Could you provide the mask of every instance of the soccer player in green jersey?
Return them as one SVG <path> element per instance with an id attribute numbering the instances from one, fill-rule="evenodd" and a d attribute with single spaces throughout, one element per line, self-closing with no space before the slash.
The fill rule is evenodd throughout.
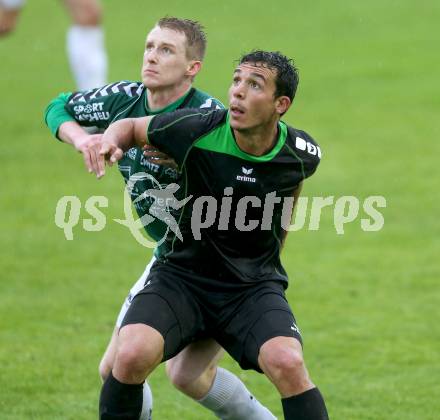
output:
<path id="1" fill-rule="evenodd" d="M 111 123 L 122 118 L 161 114 L 183 108 L 218 109 L 223 107 L 220 102 L 203 92 L 192 87 L 193 80 L 200 70 L 207 40 L 199 23 L 188 20 L 168 17 L 160 20 L 147 36 L 142 68 L 142 83 L 123 81 L 87 91 L 62 94 L 50 103 L 46 112 L 46 121 L 53 134 L 59 139 L 74 146 L 83 156 L 86 165 L 90 166 L 97 159 L 96 146 L 100 144 L 101 134 L 89 134 L 83 127 L 96 127 L 103 130 Z M 223 350 L 212 338 L 202 338 L 196 342 L 190 344 L 172 359 L 167 362 L 167 372 L 176 387 L 223 419 L 253 419 L 257 420 L 274 419 L 273 415 L 254 398 L 236 376 L 224 369 L 216 367 Z M 127 150 L 119 162 L 119 169 L 126 182 L 139 173 L 148 173 L 162 186 L 178 181 L 179 173 L 171 166 L 159 165 L 167 159 L 161 154 L 159 160 L 150 160 L 144 157 L 140 148 L 134 147 Z M 133 287 L 119 314 L 112 337 L 100 365 L 100 373 L 104 381 L 108 377 L 113 365 L 120 326 L 133 298 L 143 287 L 154 259 Z M 151 179 L 144 179 L 135 183 L 130 195 L 140 218 L 150 214 L 153 201 L 146 197 L 140 200 L 145 192 L 156 187 Z M 157 219 L 145 226 L 147 233 L 159 242 L 165 234 L 167 227 L 163 221 Z M 144 391 L 144 403 L 149 406 L 149 387 L 145 382 Z M 176 132 L 174 140 L 179 143 L 180 135 Z M 143 413 L 147 413 L 150 407 L 144 407 Z M 155 250 L 156 257 L 160 256 L 160 250 Z"/>
<path id="2" fill-rule="evenodd" d="M 328 416 L 324 401 L 317 387 L 312 383 L 305 366 L 299 329 L 284 294 L 287 283 L 287 275 L 280 262 L 280 250 L 289 226 L 292 209 L 292 197 L 297 197 L 303 180 L 314 173 L 320 161 L 321 149 L 306 132 L 286 125 L 279 119 L 288 109 L 294 97 L 298 81 L 298 74 L 291 61 L 279 53 L 255 51 L 242 57 L 235 71 L 229 94 L 229 110 L 184 110 L 154 117 L 121 120 L 110 126 L 103 135 L 99 159 L 89 167 L 99 176 L 104 175 L 103 158 L 113 163 L 122 157 L 123 151 L 135 144 L 139 146 L 150 144 L 164 151 L 175 159 L 183 175 L 182 196 L 186 203 L 179 216 L 179 234 L 169 231 L 164 251 L 152 268 L 145 287 L 134 299 L 121 326 L 117 354 L 113 369 L 102 388 L 100 402 L 100 418 L 108 420 L 120 418 L 135 419 L 143 382 L 160 362 L 174 356 L 190 341 L 200 336 L 214 337 L 243 368 L 263 372 L 281 394 L 284 418 L 288 420 L 326 420 Z M 174 141 L 178 132 L 180 141 Z"/>

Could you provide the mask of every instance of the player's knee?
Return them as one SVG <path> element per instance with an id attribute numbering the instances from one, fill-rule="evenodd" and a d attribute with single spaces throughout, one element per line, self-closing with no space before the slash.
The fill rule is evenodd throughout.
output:
<path id="1" fill-rule="evenodd" d="M 100 362 L 99 367 L 99 374 L 103 382 L 104 381 L 105 381 L 109 375 L 112 369 L 112 366 L 104 356 L 103 358 Z"/>
<path id="2" fill-rule="evenodd" d="M 305 375 L 305 366 L 302 352 L 285 345 L 277 343 L 265 347 L 263 344 L 260 353 L 260 359 L 266 371 L 268 371 L 272 377 L 281 379 L 282 378 L 293 378 Z"/>
<path id="3" fill-rule="evenodd" d="M 150 366 L 150 360 L 148 352 L 143 346 L 137 345 L 134 343 L 121 343 L 118 349 L 115 364 L 117 364 L 119 369 L 127 372 L 131 372 L 134 374 L 145 371 Z"/>
<path id="4" fill-rule="evenodd" d="M 159 364 L 163 357 L 163 339 L 159 332 L 148 326 L 141 324 L 135 324 L 124 327 L 120 330 L 118 338 L 118 343 L 115 361 L 113 368 L 113 372 L 117 371 L 120 377 L 128 374 L 131 378 L 144 377 L 150 372 Z"/>

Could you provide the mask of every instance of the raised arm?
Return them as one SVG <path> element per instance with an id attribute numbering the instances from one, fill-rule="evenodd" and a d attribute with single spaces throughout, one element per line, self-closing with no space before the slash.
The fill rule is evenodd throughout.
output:
<path id="1" fill-rule="evenodd" d="M 225 117 L 226 110 L 213 110 L 209 111 L 189 109 L 182 109 L 174 112 L 166 113 L 154 116 L 140 118 L 119 120 L 108 127 L 103 136 L 102 140 L 103 144 L 99 154 L 98 162 L 92 166 L 92 170 L 99 178 L 105 174 L 105 160 L 110 165 L 121 159 L 123 152 L 134 146 L 142 147 L 149 144 L 166 153 L 174 159 L 179 166 L 183 163 L 194 142 L 213 128 Z"/>

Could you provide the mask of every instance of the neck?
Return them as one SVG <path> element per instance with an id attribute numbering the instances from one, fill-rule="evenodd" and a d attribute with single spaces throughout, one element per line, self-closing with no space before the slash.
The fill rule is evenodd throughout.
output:
<path id="1" fill-rule="evenodd" d="M 275 146 L 278 136 L 278 119 L 272 123 L 265 126 L 250 130 L 245 130 L 241 131 L 233 130 L 238 147 L 243 151 L 254 156 L 261 156 L 267 154 Z"/>
<path id="2" fill-rule="evenodd" d="M 165 107 L 176 101 L 187 93 L 191 87 L 191 81 L 186 83 L 161 89 L 147 89 L 148 105 L 151 111 L 154 111 Z"/>

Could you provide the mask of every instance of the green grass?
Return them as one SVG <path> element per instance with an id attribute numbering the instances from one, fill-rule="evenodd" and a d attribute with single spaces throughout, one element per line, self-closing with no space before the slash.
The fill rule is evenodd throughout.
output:
<path id="1" fill-rule="evenodd" d="M 332 420 L 435 420 L 440 410 L 439 357 L 440 328 L 438 322 L 440 294 L 438 191 L 440 85 L 438 81 L 440 4 L 434 1 L 416 2 L 281 1 L 269 3 L 235 2 L 168 1 L 158 4 L 136 0 L 127 3 L 105 0 L 105 16 L 111 80 L 138 79 L 144 36 L 156 19 L 167 13 L 201 20 L 207 28 L 209 44 L 205 67 L 196 84 L 225 101 L 235 58 L 253 47 L 280 50 L 295 58 L 301 74 L 300 90 L 286 121 L 311 133 L 324 149 L 323 161 L 316 175 L 305 185 L 304 196 L 357 196 L 361 201 L 371 195 L 383 195 L 387 201 L 384 229 L 379 232 L 362 232 L 359 217 L 345 228 L 345 235 L 336 235 L 332 208 L 323 209 L 320 230 L 292 232 L 282 256 L 292 281 L 287 293 L 304 335 L 306 361 L 313 379 L 324 393 Z M 122 215 L 122 181 L 115 170 L 99 182 L 83 171 L 81 158 L 68 147 L 54 142 L 42 121 L 43 108 L 58 92 L 71 90 L 73 84 L 65 58 L 64 34 L 68 21 L 61 7 L 47 0 L 27 4 L 18 29 L 10 38 L 0 40 L 0 126 L 2 169 L 0 236 L 0 419 L 96 419 L 100 382 L 96 369 L 124 297 L 150 257 L 150 252 L 139 246 L 124 227 L 110 221 Z M 108 225 L 102 232 L 85 232 L 79 224 L 74 230 L 74 241 L 67 241 L 54 222 L 55 204 L 63 195 L 77 195 L 83 203 L 91 194 L 109 197 Z M 155 399 L 155 420 L 210 419 L 209 413 L 170 387 L 162 366 L 150 377 Z M 262 402 L 282 419 L 281 405 L 276 391 L 262 375 L 242 370 L 227 356 L 221 364 L 239 375 Z"/>

